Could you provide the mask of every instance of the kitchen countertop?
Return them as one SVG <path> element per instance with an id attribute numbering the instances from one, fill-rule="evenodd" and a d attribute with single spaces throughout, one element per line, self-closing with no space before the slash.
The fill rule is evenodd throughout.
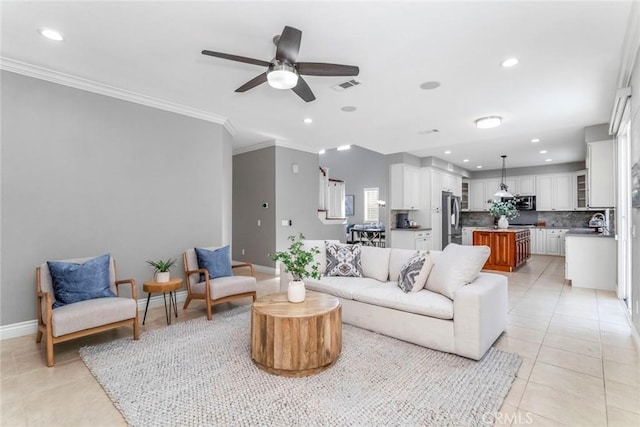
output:
<path id="1" fill-rule="evenodd" d="M 589 237 L 610 238 L 614 238 L 616 234 L 612 233 L 599 233 L 592 231 L 595 229 L 585 228 L 575 228 L 569 230 L 565 236 L 578 237 Z"/>
<path id="2" fill-rule="evenodd" d="M 475 227 L 474 230 L 493 232 L 507 232 L 516 233 L 524 230 L 528 230 L 529 228 L 530 227 L 526 227 L 518 228 L 512 227 L 505 229 L 498 229 L 491 227 Z"/>
<path id="3" fill-rule="evenodd" d="M 393 228 L 390 230 L 395 231 L 429 231 L 433 229 L 431 228 L 425 228 L 419 227 L 421 228 Z"/>

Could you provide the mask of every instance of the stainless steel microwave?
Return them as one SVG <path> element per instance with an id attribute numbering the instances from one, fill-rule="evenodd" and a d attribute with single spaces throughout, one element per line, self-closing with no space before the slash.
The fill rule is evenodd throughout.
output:
<path id="1" fill-rule="evenodd" d="M 521 211 L 528 210 L 536 210 L 536 196 L 518 196 L 514 197 L 505 197 L 501 198 L 502 201 L 506 201 L 510 200 L 515 201 L 516 208 Z"/>

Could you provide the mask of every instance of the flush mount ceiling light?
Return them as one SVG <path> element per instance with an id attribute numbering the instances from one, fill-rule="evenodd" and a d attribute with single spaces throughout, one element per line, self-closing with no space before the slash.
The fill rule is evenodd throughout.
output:
<path id="1" fill-rule="evenodd" d="M 514 66 L 518 64 L 519 62 L 520 61 L 516 58 L 514 57 L 512 58 L 508 58 L 501 62 L 501 66 L 505 68 L 509 68 Z"/>
<path id="2" fill-rule="evenodd" d="M 540 142 L 540 139 L 538 138 L 533 138 L 531 141 L 531 143 L 535 143 L 533 144 Z"/>
<path id="3" fill-rule="evenodd" d="M 62 41 L 65 39 L 64 38 L 61 33 L 55 30 L 47 28 L 43 28 L 38 30 L 39 33 L 44 37 L 50 40 L 57 41 Z"/>
<path id="4" fill-rule="evenodd" d="M 501 182 L 499 188 L 499 189 L 494 195 L 494 196 L 499 197 L 513 197 L 513 195 L 508 191 L 508 187 L 506 184 L 506 177 L 507 179 L 506 170 L 506 155 L 502 155 L 502 163 Z"/>
<path id="5" fill-rule="evenodd" d="M 436 81 L 427 81 L 429 82 L 425 82 L 420 85 L 420 88 L 424 90 L 432 90 L 437 88 L 441 86 L 441 83 Z"/>
<path id="6" fill-rule="evenodd" d="M 464 164 L 465 163 L 469 162 L 469 159 L 463 159 Z"/>
<path id="7" fill-rule="evenodd" d="M 477 169 L 481 169 L 484 167 L 481 165 L 476 166 Z"/>
<path id="8" fill-rule="evenodd" d="M 549 158 L 544 161 L 546 162 L 551 162 L 552 160 L 553 159 Z"/>
<path id="9" fill-rule="evenodd" d="M 475 121 L 476 127 L 479 129 L 487 129 L 496 127 L 501 125 L 502 119 L 500 116 L 489 116 L 487 117 L 480 118 L 476 120 Z"/>
<path id="10" fill-rule="evenodd" d="M 306 124 L 311 124 L 313 121 L 313 119 L 311 118 L 306 118 L 302 121 Z"/>
<path id="11" fill-rule="evenodd" d="M 542 150 L 538 152 L 541 154 L 545 154 L 549 151 L 545 150 Z"/>
<path id="12" fill-rule="evenodd" d="M 271 65 L 267 74 L 267 79 L 270 86 L 277 89 L 292 89 L 297 85 L 298 79 L 298 75 L 295 69 L 292 65 L 282 62 L 276 60 L 275 64 Z"/>
<path id="13" fill-rule="evenodd" d="M 451 150 L 447 150 L 443 152 L 445 153 L 443 154 L 451 154 Z"/>

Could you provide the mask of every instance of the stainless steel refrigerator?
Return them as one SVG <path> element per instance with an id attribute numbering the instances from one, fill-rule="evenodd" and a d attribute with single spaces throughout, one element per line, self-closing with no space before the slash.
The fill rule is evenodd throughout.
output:
<path id="1" fill-rule="evenodd" d="M 451 192 L 442 192 L 442 250 L 450 243 L 462 244 L 462 228 L 460 223 L 461 201 L 461 197 L 453 195 Z"/>

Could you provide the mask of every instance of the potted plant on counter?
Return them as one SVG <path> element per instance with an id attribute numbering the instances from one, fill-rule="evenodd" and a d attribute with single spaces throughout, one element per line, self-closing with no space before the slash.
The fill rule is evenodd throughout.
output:
<path id="1" fill-rule="evenodd" d="M 514 219 L 519 216 L 519 212 L 516 207 L 514 200 L 498 201 L 492 200 L 490 205 L 489 212 L 496 218 L 498 218 L 498 228 L 503 229 L 507 229 L 509 224 L 508 220 Z"/>
<path id="2" fill-rule="evenodd" d="M 155 269 L 154 274 L 154 280 L 159 283 L 167 283 L 170 279 L 170 268 L 176 263 L 177 259 L 172 259 L 170 258 L 165 261 L 161 260 L 156 261 L 150 260 L 145 261 Z"/>
<path id="3" fill-rule="evenodd" d="M 288 289 L 288 300 L 295 303 L 304 301 L 305 297 L 305 293 L 304 279 L 308 277 L 316 279 L 320 279 L 320 274 L 318 273 L 319 263 L 314 262 L 314 255 L 321 253 L 317 247 L 313 247 L 309 250 L 305 250 L 303 243 L 305 236 L 301 233 L 297 236 L 288 236 L 291 243 L 287 251 L 276 252 L 272 259 L 275 261 L 280 261 L 286 267 L 286 271 L 291 274 L 293 280 L 289 282 Z"/>

